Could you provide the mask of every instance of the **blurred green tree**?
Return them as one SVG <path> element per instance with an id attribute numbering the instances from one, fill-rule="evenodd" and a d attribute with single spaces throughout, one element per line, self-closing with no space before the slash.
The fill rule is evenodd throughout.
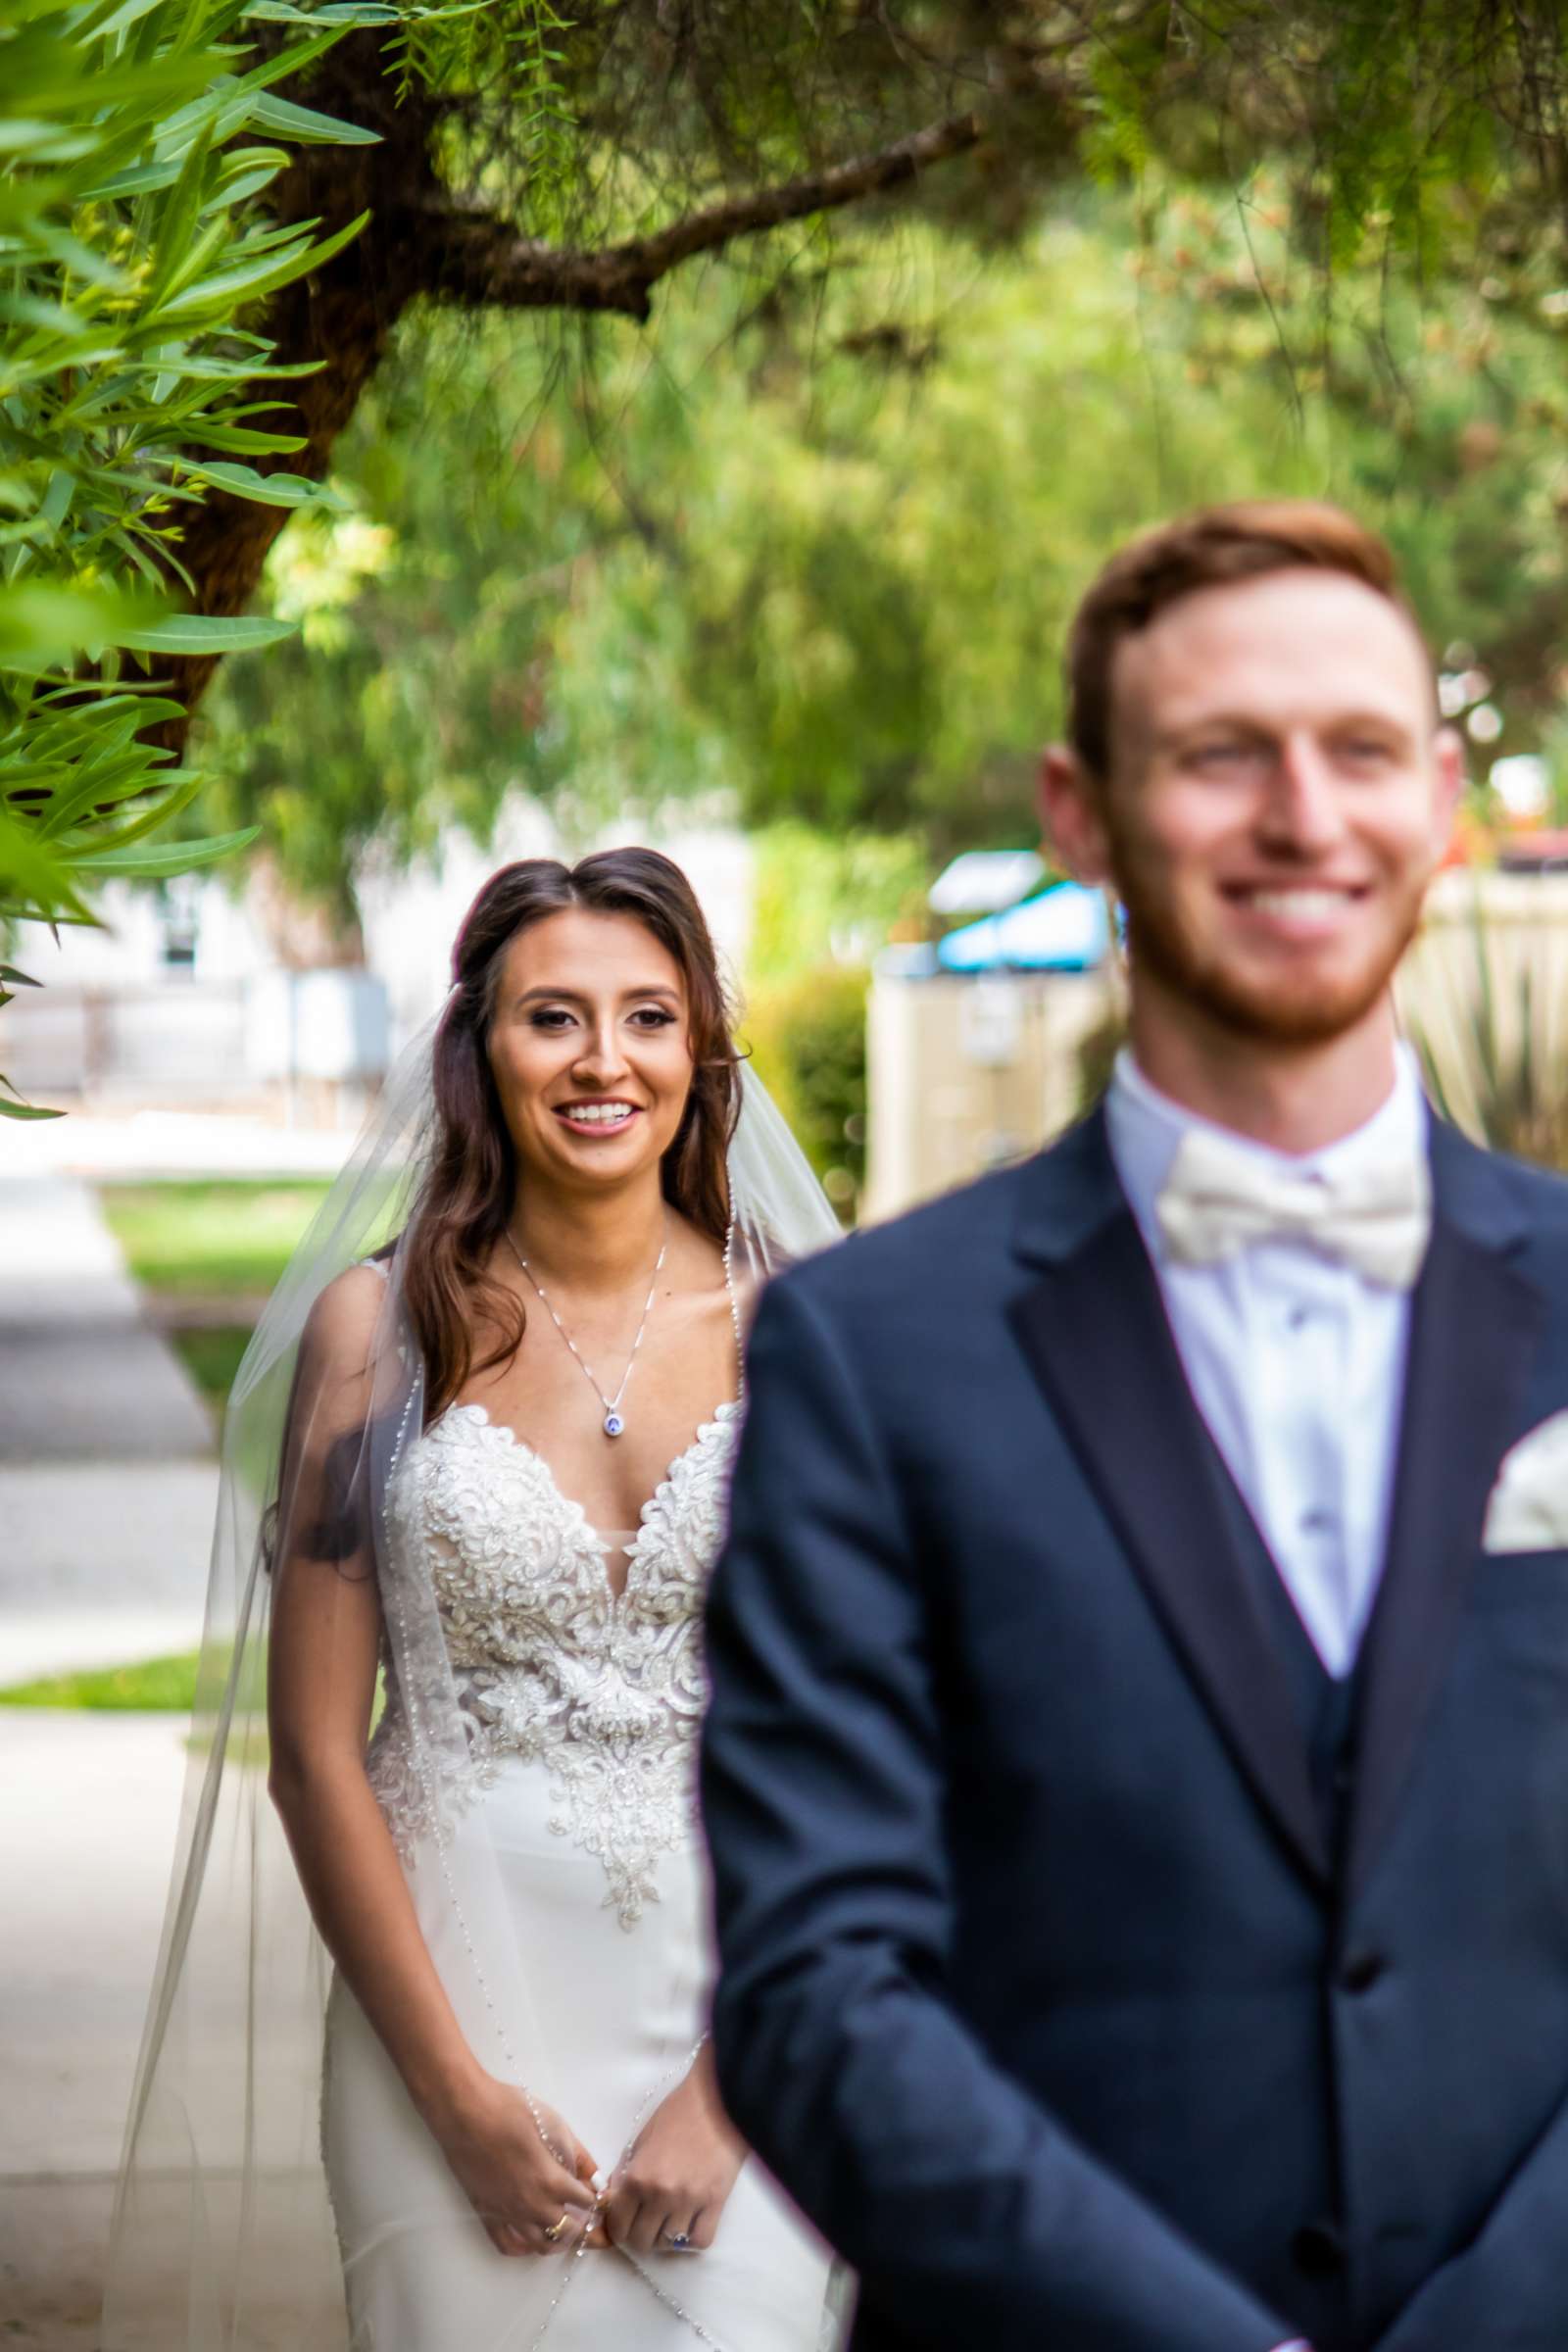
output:
<path id="1" fill-rule="evenodd" d="M 670 297 L 653 348 L 624 323 L 600 324 L 590 368 L 518 351 L 503 320 L 405 333 L 338 450 L 344 513 L 301 516 L 276 546 L 266 588 L 273 610 L 305 620 L 299 644 L 231 666 L 209 710 L 223 786 L 202 806 L 214 825 L 262 821 L 290 883 L 351 911 L 357 862 L 425 850 L 454 822 L 484 839 L 509 791 L 536 793 L 583 835 L 615 815 L 632 828 L 669 800 L 715 801 L 756 825 L 808 825 L 837 845 L 886 835 L 897 864 L 1032 837 L 1034 759 L 1060 715 L 1057 651 L 1070 606 L 1107 544 L 1164 512 L 1207 498 L 1288 490 L 1339 494 L 1390 531 L 1439 652 L 1463 639 L 1503 722 L 1493 749 L 1530 748 L 1564 701 L 1568 482 L 1559 305 L 1546 251 L 1522 259 L 1511 283 L 1434 274 L 1424 299 L 1388 275 L 1378 253 L 1340 271 L 1327 322 L 1314 265 L 1297 249 L 1284 186 L 1255 173 L 1241 203 L 1149 166 L 1129 191 L 1062 191 L 1041 223 L 976 270 L 945 225 L 903 223 L 860 238 L 858 267 L 810 288 L 787 278 L 760 305 L 748 274 L 715 263 Z M 835 850 L 818 867 L 884 927 L 905 910 Z M 803 856 L 773 903 L 826 954 Z M 753 957 L 771 956 L 766 916 Z"/>
<path id="2" fill-rule="evenodd" d="M 828 223 L 848 207 L 917 206 L 974 251 L 996 251 L 1030 228 L 1045 194 L 1085 178 L 1136 180 L 1158 167 L 1235 193 L 1246 213 L 1259 167 L 1282 161 L 1292 241 L 1324 295 L 1369 258 L 1420 272 L 1489 266 L 1518 245 L 1561 255 L 1561 187 L 1568 182 L 1568 22 L 1556 0 L 1296 0 L 1288 11 L 1236 0 L 890 0 L 874 9 L 806 0 L 719 0 L 701 8 L 659 0 L 491 0 L 427 19 L 405 10 L 391 38 L 365 28 L 313 64 L 303 85 L 312 105 L 379 133 L 378 144 L 306 150 L 272 192 L 279 222 L 339 225 L 368 210 L 370 229 L 273 303 L 265 324 L 282 360 L 315 367 L 298 388 L 301 473 L 320 479 L 403 316 L 420 307 L 647 320 L 662 281 L 713 254 L 752 252 L 751 307 L 765 309 L 782 284 L 813 301 L 836 263 Z M 281 517 L 214 501 L 188 524 L 182 551 L 206 612 L 246 611 Z M 858 617 L 902 709 L 926 681 L 902 579 L 872 568 Z M 899 726 L 869 747 L 884 792 L 903 795 L 904 745 Z M 215 667 L 205 653 L 175 670 L 176 698 L 192 706 Z M 905 340 L 898 311 L 865 326 L 868 356 Z M 829 670 L 839 658 L 831 633 L 813 650 Z M 841 572 L 831 541 L 819 542 L 822 564 Z"/>

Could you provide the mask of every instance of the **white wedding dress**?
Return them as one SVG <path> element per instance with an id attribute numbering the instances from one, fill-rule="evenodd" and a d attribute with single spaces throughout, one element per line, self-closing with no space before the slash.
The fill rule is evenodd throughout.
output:
<path id="1" fill-rule="evenodd" d="M 429 1795 L 405 1697 L 392 1679 L 368 1757 L 370 1778 L 405 1863 L 425 1936 L 470 2041 L 488 2067 L 557 2108 L 608 2177 L 660 2099 L 683 2077 L 704 2033 L 711 1968 L 706 1866 L 695 1807 L 696 1740 L 705 1696 L 700 1626 L 705 1585 L 716 1551 L 740 1408 L 723 1405 L 674 1463 L 629 1536 L 601 1535 L 560 1491 L 542 1458 L 478 1406 L 454 1406 L 406 1447 L 386 1489 L 386 1538 L 392 1554 L 435 1591 L 466 1750 L 457 1799 Z M 328 2003 L 321 2139 L 346 2281 L 354 2352 L 816 2352 L 839 2335 L 829 2305 L 829 2254 L 754 2158 L 745 2164 L 709 2251 L 635 2258 L 615 2250 L 540 2259 L 497 2254 L 348 1988 L 339 1979 Z M 625 1557 L 625 1589 L 616 1594 L 608 1570 L 617 1550 Z"/>

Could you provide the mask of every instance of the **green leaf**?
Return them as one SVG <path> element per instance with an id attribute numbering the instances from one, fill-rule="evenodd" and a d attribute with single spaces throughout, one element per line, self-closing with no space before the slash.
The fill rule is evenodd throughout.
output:
<path id="1" fill-rule="evenodd" d="M 18 968 L 8 964 L 0 963 L 0 982 L 12 987 L 25 986 L 31 988 L 40 988 L 42 984 Z"/>
<path id="2" fill-rule="evenodd" d="M 0 1095 L 0 1118 L 19 1120 L 33 1120 L 57 1118 L 66 1115 L 60 1110 L 26 1103 L 19 1098 L 12 1100 Z M 10 1088 L 10 1081 L 0 1077 L 0 1084 Z M 11 1095 L 15 1095 L 15 1089 L 11 1089 Z"/>
<path id="3" fill-rule="evenodd" d="M 222 271 L 186 289 L 163 314 L 164 319 L 198 319 L 204 312 L 230 311 L 257 300 L 300 276 L 319 270 L 360 233 L 370 215 L 366 211 L 333 235 L 314 246 L 304 234 L 280 254 L 269 254 L 264 260 Z"/>
<path id="4" fill-rule="evenodd" d="M 257 616 L 221 616 L 173 613 L 157 624 L 122 633 L 117 641 L 128 650 L 153 654 L 219 656 L 257 650 L 281 642 L 294 634 L 294 624 Z"/>
<path id="5" fill-rule="evenodd" d="M 40 838 L 54 840 L 68 832 L 84 831 L 87 837 L 63 849 L 62 854 L 74 862 L 81 851 L 113 849 L 126 837 L 122 830 L 106 831 L 108 817 L 127 800 L 152 796 L 158 812 L 176 813 L 175 801 L 190 779 L 190 772 L 162 764 L 158 748 L 133 742 L 133 731 L 143 722 L 135 721 L 103 747 L 102 756 L 59 790 L 36 829 Z"/>
<path id="6" fill-rule="evenodd" d="M 156 191 L 172 184 L 179 176 L 181 166 L 177 160 L 130 168 L 102 183 L 82 192 L 80 201 L 84 203 L 119 200 Z"/>
<path id="7" fill-rule="evenodd" d="M 74 475 L 66 467 L 58 467 L 52 475 L 38 510 L 38 518 L 49 526 L 51 531 L 56 530 L 65 519 L 70 510 L 76 487 Z"/>
<path id="8" fill-rule="evenodd" d="M 204 421 L 191 437 L 197 446 L 250 455 L 274 454 L 292 454 L 307 445 L 306 436 L 265 432 L 246 427 L 227 427 Z"/>
<path id="9" fill-rule="evenodd" d="M 90 137 L 66 135 L 56 125 L 42 122 L 14 118 L 9 121 L 0 121 L 0 153 L 47 155 L 48 160 L 68 161 L 91 152 Z"/>
<path id="10" fill-rule="evenodd" d="M 144 305 L 140 325 L 158 319 L 160 332 L 164 331 L 162 319 L 185 290 L 220 253 L 233 244 L 232 226 L 225 213 L 220 210 L 215 217 L 207 218 L 193 241 L 188 241 L 171 268 L 163 283 Z M 206 210 L 202 203 L 203 190 L 199 182 L 195 192 L 193 220 Z M 181 195 L 177 187 L 170 199 L 172 204 Z M 168 380 L 161 375 L 160 384 Z"/>
<path id="11" fill-rule="evenodd" d="M 257 146 L 229 157 L 230 167 L 238 163 L 240 153 L 250 159 L 243 169 L 226 171 L 210 193 L 207 201 L 209 208 L 218 204 L 236 210 L 269 185 L 286 166 L 289 159 L 283 150 Z"/>
<path id="12" fill-rule="evenodd" d="M 35 296 L 21 294 L 0 295 L 0 320 L 37 327 L 58 336 L 75 339 L 89 332 L 89 322 L 73 311 Z"/>
<path id="13" fill-rule="evenodd" d="M 399 9 L 378 4 L 378 0 L 327 0 L 327 5 L 309 11 L 288 5 L 286 0 L 254 0 L 243 12 L 247 21 L 278 22 L 314 25 L 331 24 L 345 26 L 368 26 L 400 23 Z"/>
<path id="14" fill-rule="evenodd" d="M 200 211 L 212 143 L 212 124 L 208 124 L 194 141 L 159 218 L 156 248 L 157 264 L 144 295 L 143 312 L 156 311 L 185 266 Z"/>
<path id="15" fill-rule="evenodd" d="M 92 920 L 88 907 L 73 884 L 67 862 L 48 853 L 33 839 L 26 825 L 0 813 L 0 912 L 17 918 Z"/>
<path id="16" fill-rule="evenodd" d="M 77 864 L 90 858 L 97 865 L 107 856 L 120 851 L 174 819 L 193 802 L 205 779 L 200 771 L 177 770 L 179 781 L 167 791 L 161 788 L 173 777 L 175 771 L 160 770 L 147 780 L 159 789 L 151 805 L 122 825 L 90 835 L 72 851 Z"/>
<path id="17" fill-rule="evenodd" d="M 254 826 L 244 830 L 193 842 L 177 842 L 148 849 L 124 850 L 79 856 L 74 862 L 78 869 L 92 873 L 143 878 L 167 877 L 209 865 L 252 844 L 258 837 L 261 828 Z"/>
<path id="18" fill-rule="evenodd" d="M 218 462 L 186 466 L 193 477 L 219 488 L 259 503 L 284 508 L 299 508 L 309 505 L 346 512 L 345 501 L 326 484 L 288 472 L 261 473 L 251 466 Z"/>
<path id="19" fill-rule="evenodd" d="M 161 0 L 122 0 L 122 4 L 106 12 L 94 11 L 88 21 L 89 27 L 98 39 L 112 39 L 150 14 L 161 5 Z"/>
<path id="20" fill-rule="evenodd" d="M 349 124 L 337 119 L 279 98 L 270 93 L 257 101 L 250 111 L 249 122 L 302 143 L 367 144 L 380 143 L 380 134 L 360 125 Z"/>
<path id="21" fill-rule="evenodd" d="M 0 662 L 39 664 L 68 661 L 79 651 L 91 652 L 115 640 L 123 628 L 146 628 L 157 608 L 150 597 L 133 598 L 108 589 L 87 589 L 65 583 L 25 580 L 0 589 Z"/>

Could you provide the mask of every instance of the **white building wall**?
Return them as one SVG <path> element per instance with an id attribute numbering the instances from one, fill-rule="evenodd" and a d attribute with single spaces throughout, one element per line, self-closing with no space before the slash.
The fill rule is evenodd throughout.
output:
<path id="1" fill-rule="evenodd" d="M 78 1091 L 234 1099 L 297 1081 L 371 1080 L 439 1008 L 448 991 L 452 943 L 473 897 L 496 867 L 523 857 L 569 855 L 547 811 L 519 796 L 505 811 L 493 846 L 485 851 L 454 831 L 433 857 L 401 873 L 370 868 L 358 885 L 366 961 L 359 969 L 291 970 L 278 961 L 256 902 L 214 875 L 179 877 L 162 900 L 148 890 L 113 883 L 100 894 L 103 928 L 63 928 L 58 947 L 45 930 L 29 928 L 17 954 L 23 968 L 47 985 L 35 995 L 24 990 L 5 1012 L 3 1069 L 27 1096 Z M 594 846 L 607 849 L 639 837 L 666 851 L 688 873 L 733 978 L 743 965 L 751 925 L 753 852 L 735 828 L 673 825 L 653 829 L 608 828 Z M 170 940 L 184 935 L 195 942 L 192 960 L 169 960 Z"/>

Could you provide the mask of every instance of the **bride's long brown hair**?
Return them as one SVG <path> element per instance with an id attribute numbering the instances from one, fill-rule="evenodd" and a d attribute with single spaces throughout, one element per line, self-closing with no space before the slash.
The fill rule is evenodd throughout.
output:
<path id="1" fill-rule="evenodd" d="M 730 1037 L 730 1013 L 710 935 L 689 881 L 671 860 L 646 848 L 599 852 L 570 867 L 555 859 L 530 858 L 503 867 L 486 882 L 466 917 L 454 948 L 452 991 L 433 1047 L 434 1139 L 430 1166 L 412 1215 L 405 1247 L 404 1298 L 425 1364 L 425 1415 L 433 1418 L 458 1396 L 471 1374 L 511 1358 L 522 1340 L 526 1319 L 520 1300 L 487 1271 L 514 1205 L 518 1164 L 491 1072 L 487 1046 L 506 952 L 522 930 L 551 914 L 573 908 L 631 917 L 642 924 L 671 956 L 684 979 L 694 1072 L 680 1126 L 662 1162 L 662 1195 L 692 1224 L 722 1245 L 730 1216 L 727 1154 L 740 1107 L 739 1056 Z M 475 1330 L 484 1328 L 487 1352 L 475 1357 Z"/>

